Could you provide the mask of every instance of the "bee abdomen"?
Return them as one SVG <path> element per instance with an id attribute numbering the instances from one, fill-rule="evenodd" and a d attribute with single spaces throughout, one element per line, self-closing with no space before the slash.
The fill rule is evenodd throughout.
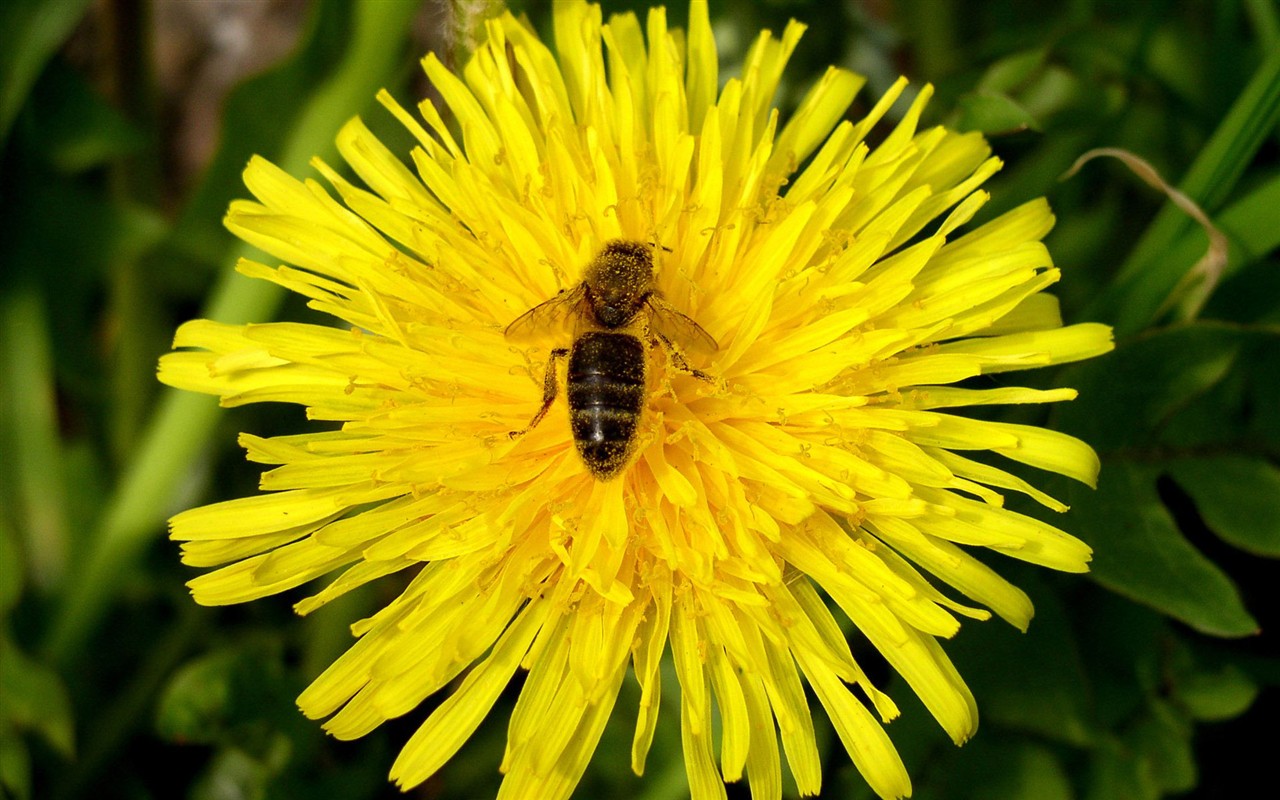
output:
<path id="1" fill-rule="evenodd" d="M 625 464 L 633 443 L 645 397 L 645 351 L 639 339 L 629 334 L 598 332 L 584 334 L 574 345 L 569 362 L 567 390 L 571 424 L 577 448 L 588 468 L 597 478 L 608 479 L 618 473 Z"/>

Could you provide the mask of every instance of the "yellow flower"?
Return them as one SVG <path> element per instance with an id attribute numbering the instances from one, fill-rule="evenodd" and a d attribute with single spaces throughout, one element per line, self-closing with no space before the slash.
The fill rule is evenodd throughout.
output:
<path id="1" fill-rule="evenodd" d="M 803 25 L 756 39 L 740 75 L 720 85 L 706 2 L 692 2 L 688 34 L 668 28 L 663 9 L 610 19 L 582 1 L 555 3 L 555 53 L 509 13 L 487 23 L 488 38 L 458 77 L 429 55 L 423 63 L 454 124 L 428 100 L 415 117 L 384 92 L 378 98 L 419 142 L 406 165 L 355 119 L 339 133 L 338 148 L 364 188 L 317 159 L 314 165 L 336 194 L 254 158 L 244 176 L 257 201 L 232 204 L 229 229 L 288 265 L 238 264 L 239 271 L 298 291 L 342 326 L 283 323 L 235 326 L 200 320 L 182 325 L 159 373 L 166 384 L 218 395 L 225 407 L 266 400 L 303 404 L 322 432 L 241 440 L 250 460 L 276 466 L 262 475 L 263 494 L 185 511 L 170 522 L 188 565 L 220 568 L 190 582 L 198 603 L 234 604 L 291 589 L 341 569 L 337 578 L 295 607 L 304 615 L 358 585 L 404 570 L 411 574 L 396 600 L 352 629 L 359 640 L 298 698 L 303 711 L 341 739 L 361 736 L 463 678 L 405 746 L 390 774 L 404 788 L 423 782 L 462 746 L 520 667 L 529 673 L 510 721 L 501 797 L 567 798 L 582 776 L 630 666 L 642 690 L 631 761 L 642 772 L 659 708 L 659 664 L 669 644 L 679 682 L 683 748 L 693 798 L 724 797 L 723 782 L 748 779 L 757 798 L 779 797 L 782 773 L 775 728 L 802 795 L 819 792 L 821 772 L 803 681 L 809 684 L 868 784 L 883 798 L 908 795 L 911 782 L 882 725 L 899 715 L 893 700 L 866 679 L 823 595 L 884 655 L 958 744 L 976 730 L 976 704 L 937 641 L 990 612 L 954 600 L 963 595 L 1022 629 L 1033 615 L 1027 596 L 968 553 L 974 546 L 1058 570 L 1085 571 L 1090 549 L 1061 530 L 1003 507 L 1004 491 L 1020 492 L 1059 512 L 1064 506 L 998 466 L 959 453 L 980 450 L 1092 483 L 1099 464 L 1086 444 L 1040 427 L 974 420 L 947 412 L 951 407 L 1070 400 L 1074 391 L 951 385 L 976 376 L 1078 360 L 1110 349 L 1110 330 L 1098 324 L 1063 326 L 1047 288 L 1060 277 L 1041 241 L 1054 219 L 1039 200 L 962 233 L 989 196 L 978 187 L 1000 167 L 981 135 L 917 126 L 931 90 L 925 86 L 878 146 L 866 140 L 906 88 L 900 81 L 858 123 L 842 120 L 863 80 L 831 68 L 784 124 L 770 104 Z M 538 347 L 503 336 L 512 320 L 562 290 L 573 290 L 606 244 L 621 239 L 652 253 L 660 295 L 719 342 L 713 353 L 649 343 L 643 310 L 633 328 L 648 353 L 643 411 L 624 468 L 610 480 L 595 478 L 576 451 L 560 372 L 550 413 L 520 436 L 541 404 L 549 347 L 572 347 L 574 319 Z M 591 307 L 576 305 L 569 316 L 590 324 Z"/>

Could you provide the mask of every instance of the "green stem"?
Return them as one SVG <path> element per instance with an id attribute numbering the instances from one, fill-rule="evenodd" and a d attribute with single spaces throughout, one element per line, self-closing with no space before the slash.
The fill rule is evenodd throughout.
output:
<path id="1" fill-rule="evenodd" d="M 146 148 L 113 162 L 109 173 L 111 194 L 119 205 L 141 204 L 154 208 L 160 199 L 160 160 L 157 147 L 158 120 L 155 108 L 153 74 L 145 54 L 151 51 L 149 6 L 142 0 L 111 0 L 104 6 L 102 39 L 108 63 L 108 94 L 137 128 L 145 132 Z M 110 357 L 111 408 L 109 438 L 111 453 L 117 464 L 128 456 L 144 422 L 148 401 L 154 396 L 152 347 L 160 332 L 155 310 L 142 276 L 140 260 L 144 248 L 140 248 L 122 253 L 110 265 L 109 296 L 114 335 Z"/>
<path id="2" fill-rule="evenodd" d="M 174 500 L 206 444 L 219 415 L 214 399 L 170 390 L 163 393 L 157 409 L 145 428 L 140 445 L 110 500 L 78 579 L 70 585 L 65 602 L 59 609 L 45 644 L 53 658 L 64 663 L 76 656 L 114 596 L 121 579 L 157 533 Z M 334 133 L 355 109 L 362 108 L 401 58 L 400 48 L 387 44 L 400 42 L 418 4 L 412 0 L 366 0 L 355 7 L 351 45 L 329 79 L 308 102 L 278 162 L 286 172 L 302 173 L 313 154 L 332 154 Z M 282 301 L 282 292 L 276 285 L 248 279 L 229 268 L 221 277 L 204 312 L 206 317 L 234 324 L 272 318 Z M 252 251 L 244 245 L 230 258 L 231 263 Z"/>
<path id="3" fill-rule="evenodd" d="M 107 91 L 114 103 L 136 127 L 145 133 L 145 148 L 116 161 L 110 175 L 114 195 L 149 205 L 156 205 L 160 199 L 161 174 L 158 147 L 158 118 L 154 76 L 151 61 L 146 57 L 153 49 L 151 8 L 147 0 L 111 0 L 104 4 L 103 23 L 103 49 L 108 60 Z"/>

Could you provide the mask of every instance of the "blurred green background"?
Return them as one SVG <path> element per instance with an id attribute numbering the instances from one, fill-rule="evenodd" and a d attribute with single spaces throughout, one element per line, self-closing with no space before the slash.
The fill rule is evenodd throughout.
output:
<path id="1" fill-rule="evenodd" d="M 176 323 L 199 315 L 229 321 L 311 317 L 298 301 L 229 273 L 241 246 L 219 224 L 250 154 L 262 153 L 300 176 L 313 153 L 334 159 L 331 138 L 345 118 L 360 113 L 402 153 L 409 148 L 372 98 L 384 85 L 405 103 L 427 92 L 416 58 L 445 44 L 451 9 L 444 3 L 271 0 L 8 0 L 0 5 L 0 792 L 15 798 L 387 798 L 400 796 L 384 779 L 395 753 L 429 709 L 420 709 L 355 743 L 334 742 L 296 712 L 293 697 L 350 642 L 347 625 L 398 593 L 394 579 L 351 595 L 304 620 L 292 616 L 289 596 L 218 610 L 194 606 L 163 519 L 186 506 L 255 492 L 257 473 L 235 446 L 235 433 L 286 434 L 306 427 L 298 408 L 253 407 L 220 413 L 210 398 L 166 394 L 153 377 Z M 927 120 L 985 131 L 1006 163 L 985 216 L 1047 194 L 1060 220 L 1048 242 L 1065 277 L 1058 288 L 1067 321 L 1099 320 L 1117 326 L 1118 350 L 1089 364 L 1014 376 L 1020 384 L 1076 386 L 1082 397 L 1051 414 L 1023 408 L 997 418 L 1047 424 L 1085 437 L 1104 458 L 1099 491 L 1052 485 L 1074 510 L 1056 521 L 1097 550 L 1090 576 L 1057 576 L 1003 561 L 995 566 L 1031 592 L 1039 614 L 1025 637 L 997 622 L 968 625 L 947 647 L 976 693 L 984 719 L 977 739 L 957 750 L 863 642 L 853 647 L 905 710 L 889 729 L 915 780 L 917 798 L 1231 798 L 1253 779 L 1274 788 L 1280 677 L 1277 594 L 1280 516 L 1280 7 L 1273 0 L 964 2 L 960 0 L 711 0 L 723 75 L 731 73 L 756 31 L 797 18 L 810 25 L 778 100 L 785 111 L 826 64 L 841 64 L 869 76 L 855 115 L 900 73 L 938 86 Z M 577 798 L 686 797 L 676 708 L 666 709 L 644 780 L 626 766 L 637 692 L 629 684 Z M 411 796 L 443 799 L 493 796 L 513 687 L 461 755 Z M 1191 271 L 1209 242 L 1202 229 L 1114 160 L 1092 162 L 1070 180 L 1058 179 L 1084 151 L 1106 145 L 1140 154 L 1205 210 L 1231 247 L 1207 278 Z M 822 729 L 826 798 L 869 796 L 829 728 Z M 512 3 L 546 32 L 549 1 Z M 606 13 L 645 5 L 606 1 Z"/>

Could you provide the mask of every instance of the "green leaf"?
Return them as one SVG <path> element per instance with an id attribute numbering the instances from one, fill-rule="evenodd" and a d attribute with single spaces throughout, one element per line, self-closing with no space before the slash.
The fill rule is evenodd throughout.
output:
<path id="1" fill-rule="evenodd" d="M 299 714 L 292 700 L 301 688 L 282 667 L 277 639 L 266 639 L 223 648 L 197 657 L 176 670 L 160 694 L 155 721 L 156 732 L 163 738 L 177 742 L 196 742 L 237 747 L 256 758 L 267 758 L 277 745 L 276 740 L 281 730 L 291 731 L 298 726 L 310 726 Z"/>
<path id="2" fill-rule="evenodd" d="M 982 710 L 984 720 L 1075 746 L 1084 746 L 1092 742 L 1094 722 L 1090 703 L 1091 687 L 1080 660 L 1073 634 L 1058 596 L 1032 579 L 1016 581 L 1032 594 L 1036 609 L 1036 617 L 1025 635 L 1005 625 L 966 625 L 948 649 L 961 672 L 966 676 Z"/>
<path id="3" fill-rule="evenodd" d="M 1273 456 L 1280 451 L 1280 413 L 1274 413 L 1277 397 L 1280 397 L 1280 348 L 1268 342 L 1269 346 L 1260 345 L 1250 350 L 1246 385 L 1243 391 L 1243 401 L 1247 408 L 1259 412 L 1249 414 L 1245 421 L 1246 432 L 1250 440 L 1262 443 Z M 1272 413 L 1265 413 L 1267 409 L 1273 409 Z"/>
<path id="4" fill-rule="evenodd" d="M 939 752 L 940 757 L 925 769 L 912 773 L 916 784 L 913 796 L 920 800 L 1071 800 L 1074 796 L 1070 778 L 1065 766 L 1052 749 L 1000 731 L 985 730 L 961 750 L 949 747 Z"/>
<path id="5" fill-rule="evenodd" d="M 1168 704 L 1159 700 L 1152 700 L 1145 715 L 1127 732 L 1126 739 L 1134 749 L 1137 756 L 1150 764 L 1150 773 L 1164 792 L 1183 792 L 1194 788 L 1198 779 L 1194 755 L 1191 745 L 1192 724 Z"/>
<path id="6" fill-rule="evenodd" d="M 1267 56 L 1177 187 L 1212 216 L 1226 200 L 1261 145 L 1280 123 L 1280 50 L 1272 50 Z M 1103 319 L 1115 323 L 1119 335 L 1133 334 L 1150 324 L 1156 311 L 1182 276 L 1189 264 L 1170 260 L 1168 256 L 1171 247 L 1196 224 L 1172 203 L 1167 203 L 1154 222 L 1149 226 L 1121 268 L 1112 287 L 1085 312 L 1086 318 Z"/>
<path id="7" fill-rule="evenodd" d="M 233 650 L 221 650 L 192 661 L 177 670 L 162 693 L 157 706 L 156 729 L 159 735 L 168 740 L 178 742 L 213 743 L 218 741 L 225 729 L 235 678 L 242 657 L 240 652 Z"/>
<path id="8" fill-rule="evenodd" d="M 1228 637 L 1253 635 L 1258 631 L 1258 625 L 1245 609 L 1235 584 L 1214 564 L 1188 542 L 1161 501 L 1155 483 L 1161 472 L 1157 467 L 1116 462 L 1105 464 L 1097 491 L 1071 487 L 1069 501 L 1077 530 L 1095 549 L 1092 578 L 1112 590 L 1181 621 L 1206 634 Z"/>
<path id="9" fill-rule="evenodd" d="M 1260 555 L 1280 557 L 1280 470 L 1260 458 L 1223 456 L 1219 457 L 1179 460 L 1169 466 L 1169 473 L 1194 501 L 1201 516 L 1210 529 L 1226 541 L 1246 551 Z"/>
<path id="10" fill-rule="evenodd" d="M 1142 713 L 1148 697 L 1160 691 L 1167 680 L 1167 667 L 1164 656 L 1173 637 L 1171 626 L 1166 617 L 1143 605 L 1131 602 L 1114 593 L 1094 586 L 1073 594 L 1070 610 L 1086 672 L 1092 681 L 1091 690 L 1099 730 L 1114 731 Z M 1108 738 L 1104 734 L 1098 738 L 1105 747 Z"/>
<path id="11" fill-rule="evenodd" d="M 1074 794 L 1067 771 L 1059 759 L 1046 747 L 1029 744 L 1008 746 L 993 770 L 988 773 L 987 781 L 979 785 L 970 796 L 984 800 L 1072 800 Z"/>
<path id="12" fill-rule="evenodd" d="M 1164 330 L 1119 346 L 1111 353 L 1065 370 L 1063 383 L 1079 390 L 1080 398 L 1056 409 L 1055 426 L 1085 440 L 1101 452 L 1154 446 L 1163 427 L 1192 399 L 1213 387 L 1233 368 L 1246 334 L 1237 328 L 1202 323 Z"/>
<path id="13" fill-rule="evenodd" d="M 34 89 L 24 122 L 28 136 L 38 143 L 40 154 L 63 173 L 76 173 L 141 149 L 145 143 L 145 135 L 95 91 L 79 73 L 62 63 L 55 61 L 45 71 Z"/>
<path id="14" fill-rule="evenodd" d="M 1228 288 L 1228 281 L 1249 266 L 1264 262 L 1267 271 L 1275 273 L 1274 264 L 1265 264 L 1264 257 L 1280 248 L 1280 174 L 1274 174 L 1211 219 L 1228 239 L 1229 245 L 1227 262 L 1223 268 L 1223 284 L 1205 308 L 1203 314 L 1206 318 L 1226 318 L 1247 322 L 1265 318 L 1265 313 L 1252 312 L 1251 306 L 1260 306 L 1273 314 L 1280 309 L 1280 298 L 1274 293 L 1258 294 L 1257 285 L 1246 282 L 1240 290 L 1226 298 L 1236 302 L 1221 303 L 1215 302 Z M 1198 226 L 1184 233 L 1163 256 L 1168 264 L 1182 265 L 1179 272 L 1195 263 L 1206 251 L 1208 240 L 1204 231 Z"/>
<path id="15" fill-rule="evenodd" d="M 1272 0 L 1245 0 L 1244 5 L 1252 26 L 1256 29 L 1257 37 L 1264 50 L 1270 50 L 1280 45 L 1280 10 Z"/>
<path id="16" fill-rule="evenodd" d="M 1199 671 L 1181 680 L 1176 687 L 1176 698 L 1195 719 L 1208 722 L 1228 720 L 1245 712 L 1258 696 L 1259 688 L 1242 670 L 1230 663 L 1215 671 Z"/>
<path id="17" fill-rule="evenodd" d="M 220 750 L 207 769 L 193 784 L 190 796 L 191 800 L 224 800 L 229 797 L 238 800 L 264 800 L 268 795 L 268 786 L 272 773 L 268 766 L 243 751 L 233 747 L 229 747 Z"/>
<path id="18" fill-rule="evenodd" d="M 0 29 L 5 35 L 0 51 L 0 148 L 4 145 L 11 125 L 46 62 L 70 34 L 90 3 L 90 0 L 7 0 L 0 4 Z"/>
<path id="19" fill-rule="evenodd" d="M 156 729 L 160 736 L 173 741 L 233 744 L 255 752 L 268 750 L 269 731 L 280 723 L 289 724 L 297 719 L 296 709 L 290 701 L 297 689 L 285 678 L 274 644 L 267 648 L 256 644 L 224 648 L 195 658 L 177 670 L 164 689 L 157 707 Z"/>
<path id="20" fill-rule="evenodd" d="M 42 593 L 56 595 L 87 538 L 87 530 L 70 525 L 66 517 L 68 476 L 65 463 L 61 413 L 71 407 L 81 411 L 93 401 L 94 378 L 105 379 L 102 357 L 102 282 L 114 265 L 125 262 L 159 239 L 166 226 L 161 217 L 148 210 L 111 202 L 83 186 L 88 181 L 69 181 L 33 156 L 17 159 L 6 175 L 6 190 L 22 201 L 10 204 L 0 219 L 0 353 L 0 437 L 13 470 L 0 471 L 0 484 L 10 484 L 18 514 L 13 520 L 23 538 L 31 586 Z M 68 376 L 79 382 L 79 401 L 61 406 L 58 393 Z M 9 145 L 18 157 L 34 151 L 25 127 Z"/>
<path id="21" fill-rule="evenodd" d="M 81 296 L 96 292 L 93 302 L 101 303 L 101 283 L 110 266 L 133 257 L 159 240 L 167 231 L 167 224 L 157 212 L 138 206 L 112 202 L 78 182 L 69 181 L 29 158 L 10 172 L 8 189 L 23 200 L 12 204 L 0 220 L 0 253 L 4 266 L 0 283 L 6 290 L 25 281 L 45 287 L 60 302 L 48 305 L 55 336 L 63 323 L 69 323 L 71 343 L 60 337 L 54 343 L 73 346 L 80 351 L 93 351 L 84 345 L 90 340 L 89 320 L 79 320 L 76 326 L 74 316 L 91 317 L 94 310 L 84 307 L 91 301 Z M 22 141 L 29 151 L 36 144 Z"/>
<path id="22" fill-rule="evenodd" d="M 990 135 L 1006 134 L 1026 130 L 1040 130 L 1039 124 L 1026 109 L 1008 95 L 987 91 L 977 91 L 964 94 L 958 99 L 959 112 L 954 121 L 955 127 L 962 131 L 978 131 Z"/>
<path id="23" fill-rule="evenodd" d="M 24 560 L 17 539 L 17 533 L 12 529 L 6 516 L 0 513 L 0 565 L 4 565 L 0 572 L 0 621 L 16 605 L 22 593 L 25 568 Z"/>
<path id="24" fill-rule="evenodd" d="M 23 548 L 10 541 L 14 568 L 3 571 L 15 573 L 0 582 L 14 584 L 14 591 L 24 569 L 29 570 L 28 580 L 36 587 L 47 590 L 58 583 L 67 566 L 69 528 L 64 514 L 66 493 L 55 391 L 49 326 L 42 297 L 34 286 L 26 285 L 0 295 L 0 374 L 4 379 L 0 391 L 0 439 L 5 443 L 6 459 L 14 468 L 0 473 L 0 494 L 14 497 L 16 534 L 24 537 Z M 3 599 L 8 591 L 0 591 L 0 611 L 11 605 Z"/>
<path id="25" fill-rule="evenodd" d="M 30 756 L 25 743 L 14 728 L 0 720 L 0 788 L 5 790 L 0 795 L 7 798 L 11 795 L 17 800 L 27 800 L 31 795 L 31 771 Z"/>
<path id="26" fill-rule="evenodd" d="M 0 719 L 19 729 L 36 731 L 58 752 L 68 758 L 72 758 L 75 749 L 71 707 L 65 687 L 57 673 L 23 653 L 8 638 L 0 638 Z"/>
<path id="27" fill-rule="evenodd" d="M 1150 462 L 1171 463 L 1177 459 L 1232 455 L 1274 457 L 1280 454 L 1280 429 L 1270 436 L 1267 431 L 1268 420 L 1276 415 L 1262 413 L 1271 401 L 1266 397 L 1273 391 L 1280 390 L 1280 375 L 1269 373 L 1267 367 L 1280 363 L 1267 356 L 1268 343 L 1260 340 L 1245 344 L 1238 353 L 1232 367 L 1222 379 L 1195 396 L 1190 397 L 1159 433 L 1158 442 L 1153 446 L 1133 451 L 1129 455 Z"/>
<path id="28" fill-rule="evenodd" d="M 1118 742 L 1110 742 L 1105 746 L 1094 750 L 1088 777 L 1087 800 L 1158 800 L 1162 794 L 1157 781 L 1151 773 L 1150 761 L 1135 758 L 1125 746 Z"/>
<path id="29" fill-rule="evenodd" d="M 978 91 L 994 93 L 1011 93 L 1026 85 L 1037 73 L 1045 62 L 1046 52 L 1042 48 L 1011 54 L 1000 59 L 987 68 L 977 87 Z"/>

